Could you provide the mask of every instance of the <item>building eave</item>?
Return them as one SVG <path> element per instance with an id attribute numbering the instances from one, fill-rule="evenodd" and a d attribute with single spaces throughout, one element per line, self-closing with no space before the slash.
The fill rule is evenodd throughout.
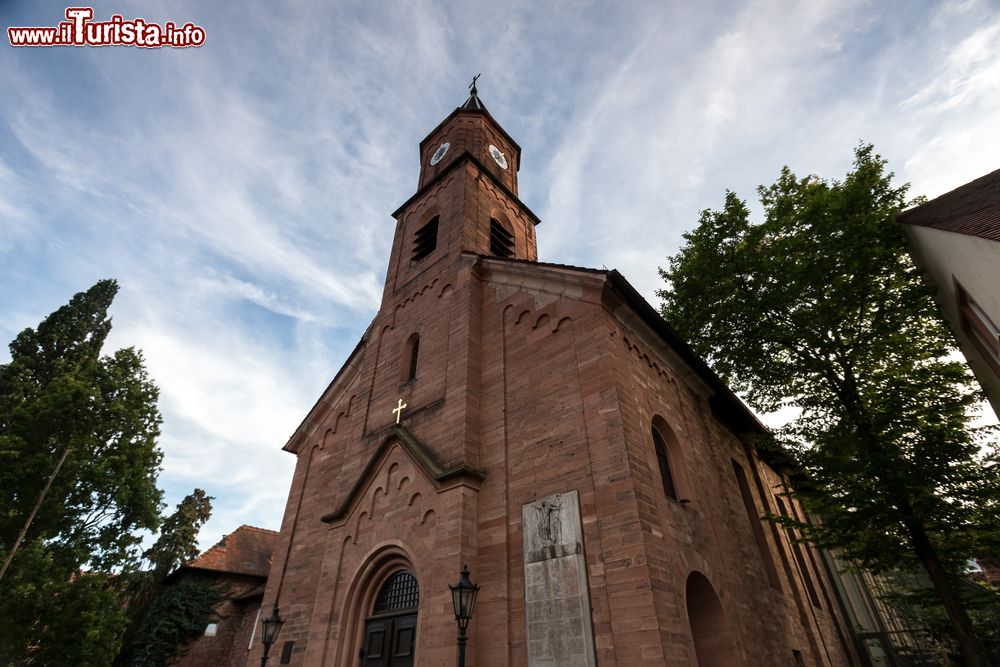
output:
<path id="1" fill-rule="evenodd" d="M 305 441 L 315 433 L 325 411 L 333 408 L 338 402 L 338 391 L 345 387 L 360 369 L 360 363 L 362 352 L 370 334 L 371 323 L 334 377 L 282 448 L 285 451 L 297 454 Z"/>

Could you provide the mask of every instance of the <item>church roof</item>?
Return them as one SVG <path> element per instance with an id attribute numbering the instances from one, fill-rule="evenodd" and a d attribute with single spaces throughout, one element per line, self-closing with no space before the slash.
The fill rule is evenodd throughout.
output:
<path id="1" fill-rule="evenodd" d="M 919 206 L 909 209 L 898 216 L 899 223 L 917 226 L 929 227 L 945 231 L 974 236 L 1000 242 L 1000 170 L 996 170 Z"/>
<path id="2" fill-rule="evenodd" d="M 736 434 L 767 435 L 769 431 L 743 402 L 673 328 L 662 317 L 617 270 L 597 269 L 564 264 L 482 255 L 479 260 L 486 262 L 520 266 L 527 270 L 552 271 L 563 271 L 603 278 L 609 289 L 615 294 L 656 334 L 676 353 L 679 357 L 713 392 L 708 401 L 713 412 Z M 305 435 L 310 431 L 311 417 L 326 404 L 327 398 L 363 349 L 371 329 L 370 324 L 358 344 L 300 425 L 283 448 L 287 451 L 295 452 Z M 786 466 L 789 459 L 785 453 L 777 449 L 770 450 L 758 449 L 760 455 L 773 465 Z"/>
<path id="3" fill-rule="evenodd" d="M 768 430 L 755 415 L 659 313 L 617 270 L 603 270 L 569 265 L 510 258 L 501 258 L 483 255 L 481 259 L 490 261 L 534 267 L 544 270 L 561 270 L 604 276 L 607 285 L 652 331 L 656 333 L 714 393 L 709 399 L 710 408 L 737 434 L 746 433 L 766 434 Z"/>
<path id="4" fill-rule="evenodd" d="M 279 532 L 247 525 L 242 525 L 231 533 L 225 536 L 216 544 L 201 554 L 182 568 L 206 570 L 236 574 L 267 577 L 270 567 L 272 554 L 277 542 Z"/>

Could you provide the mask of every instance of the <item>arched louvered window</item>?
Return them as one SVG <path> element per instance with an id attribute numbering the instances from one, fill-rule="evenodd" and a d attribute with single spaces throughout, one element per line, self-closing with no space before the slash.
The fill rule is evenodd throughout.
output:
<path id="1" fill-rule="evenodd" d="M 439 220 L 439 216 L 434 216 L 429 222 L 416 231 L 413 241 L 412 261 L 416 262 L 431 254 L 436 248 Z"/>
<path id="2" fill-rule="evenodd" d="M 416 579 L 410 572 L 402 571 L 391 576 L 383 585 L 378 594 L 373 610 L 373 614 L 384 614 L 416 609 L 419 601 L 419 588 Z"/>
<path id="3" fill-rule="evenodd" d="M 496 219 L 491 217 L 490 224 L 490 254 L 499 257 L 505 258 L 514 256 L 514 236 Z"/>

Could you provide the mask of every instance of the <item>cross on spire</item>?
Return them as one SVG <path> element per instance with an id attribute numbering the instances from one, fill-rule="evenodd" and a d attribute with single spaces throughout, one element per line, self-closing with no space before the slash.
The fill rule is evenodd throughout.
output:
<path id="1" fill-rule="evenodd" d="M 463 109 L 476 110 L 485 110 L 485 108 L 478 96 L 478 92 L 476 83 L 481 74 L 482 73 L 477 73 L 473 78 L 469 86 L 470 92 L 470 96 L 462 106 Z"/>
<path id="2" fill-rule="evenodd" d="M 401 423 L 402 410 L 406 408 L 407 404 L 402 401 L 402 399 L 398 399 L 397 407 L 392 410 L 392 413 L 396 415 L 396 423 L 397 425 Z"/>

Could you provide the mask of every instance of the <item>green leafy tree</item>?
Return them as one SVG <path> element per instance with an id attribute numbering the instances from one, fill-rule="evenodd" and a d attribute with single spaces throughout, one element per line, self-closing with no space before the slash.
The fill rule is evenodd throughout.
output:
<path id="1" fill-rule="evenodd" d="M 905 186 L 895 187 L 882 159 L 869 145 L 857 148 L 854 166 L 842 182 L 797 177 L 786 167 L 773 185 L 758 188 L 764 215 L 761 223 L 751 223 L 749 208 L 730 191 L 721 210 L 702 212 L 697 229 L 684 235 L 686 244 L 661 272 L 668 286 L 658 294 L 663 298 L 662 313 L 731 386 L 762 412 L 793 405 L 801 415 L 780 433 L 794 450 L 806 476 L 797 482 L 797 493 L 806 506 L 823 518 L 822 525 L 805 528 L 820 545 L 837 547 L 865 567 L 878 572 L 902 566 L 922 567 L 933 583 L 968 665 L 987 664 L 955 585 L 968 557 L 997 549 L 1000 469 L 981 455 L 981 433 L 970 427 L 969 415 L 979 398 L 966 366 L 953 360 L 954 339 L 940 319 L 930 291 L 909 258 L 896 214 L 908 205 Z"/>
<path id="2" fill-rule="evenodd" d="M 118 288 L 113 280 L 102 280 L 47 317 L 36 329 L 24 329 L 10 345 L 11 362 L 0 366 L 0 524 L 0 556 L 8 566 L 0 576 L 0 617 L 20 619 L 14 630 L 0 635 L 0 664 L 86 664 L 80 660 L 41 660 L 57 641 L 68 644 L 67 638 L 54 635 L 55 629 L 75 629 L 74 635 L 90 647 L 76 647 L 77 656 L 96 655 L 92 664 L 109 664 L 125 625 L 110 597 L 105 574 L 135 565 L 141 533 L 158 527 L 161 493 L 155 484 L 162 455 L 156 443 L 161 419 L 156 403 L 158 391 L 147 375 L 140 352 L 128 347 L 102 357 L 101 350 L 112 325 L 107 313 Z M 92 602 L 100 612 L 95 615 L 83 611 Z"/>
<path id="3" fill-rule="evenodd" d="M 3 596 L 17 604 L 2 603 L 6 630 L 0 634 L 0 665 L 71 665 L 83 667 L 103 667 L 109 665 L 118 651 L 127 617 L 118 600 L 112 577 L 106 574 L 90 572 L 67 577 L 65 569 L 55 563 L 43 544 L 32 542 L 19 549 L 16 568 L 10 571 L 11 577 L 4 581 Z"/>

